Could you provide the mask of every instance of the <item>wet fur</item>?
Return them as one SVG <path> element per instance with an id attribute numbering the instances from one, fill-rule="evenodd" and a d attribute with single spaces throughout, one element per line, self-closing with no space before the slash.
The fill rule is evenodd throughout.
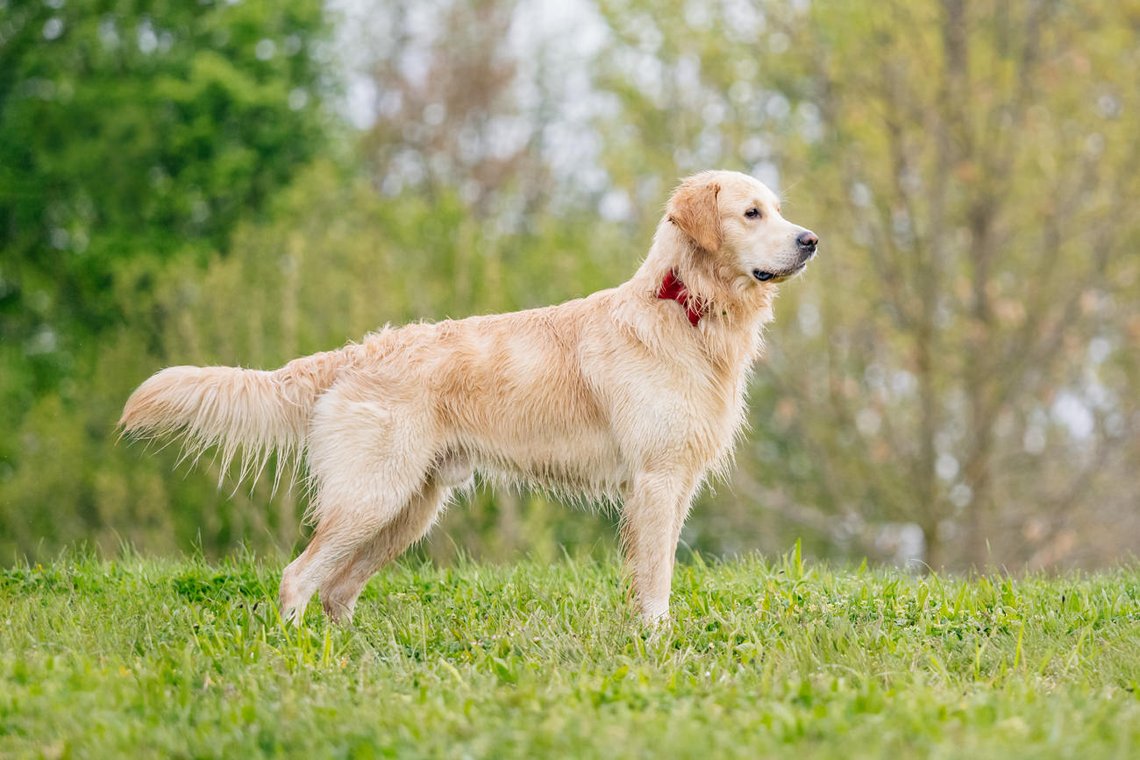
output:
<path id="1" fill-rule="evenodd" d="M 676 543 L 692 499 L 710 473 L 725 470 L 745 418 L 745 389 L 750 369 L 762 350 L 762 326 L 771 319 L 776 282 L 758 283 L 750 274 L 753 265 L 789 273 L 801 265 L 787 243 L 800 228 L 781 219 L 775 197 L 754 179 L 732 172 L 708 172 L 686 179 L 672 195 L 645 262 L 626 284 L 559 305 L 514 313 L 386 328 L 339 350 L 298 359 L 273 372 L 222 367 L 172 367 L 151 377 L 129 398 L 120 423 L 126 434 L 138 437 L 180 437 L 188 457 L 217 446 L 223 465 L 240 458 L 243 476 L 257 477 L 271 453 L 305 459 L 312 492 L 310 517 L 317 527 L 309 547 L 286 569 L 281 586 L 282 613 L 296 621 L 316 591 L 326 612 L 338 620 L 350 619 L 360 590 L 374 572 L 425 535 L 454 491 L 470 483 L 476 470 L 495 482 L 540 487 L 572 498 L 621 504 L 623 544 L 640 612 L 648 622 L 665 617 Z M 705 314 L 697 326 L 691 325 L 679 303 L 655 297 L 663 279 L 672 269 Z M 762 203 L 770 229 L 739 220 L 743 207 Z"/>

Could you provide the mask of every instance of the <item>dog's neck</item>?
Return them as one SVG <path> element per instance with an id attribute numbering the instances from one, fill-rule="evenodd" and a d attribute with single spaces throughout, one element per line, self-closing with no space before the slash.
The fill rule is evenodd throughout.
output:
<path id="1" fill-rule="evenodd" d="M 662 297 L 663 291 L 676 290 L 678 286 L 670 280 L 679 280 L 685 291 L 684 302 L 696 308 L 701 318 L 692 324 L 702 323 L 703 330 L 718 329 L 751 332 L 757 330 L 770 319 L 772 302 L 778 291 L 774 284 L 763 284 L 740 272 L 732 262 L 726 262 L 724 256 L 710 253 L 697 247 L 679 228 L 664 218 L 657 228 L 652 245 L 644 262 L 629 282 L 630 286 L 653 299 Z M 663 297 L 673 297 L 667 291 Z"/>
<path id="2" fill-rule="evenodd" d="M 693 298 L 685 284 L 677 274 L 675 270 L 670 269 L 664 277 L 657 292 L 657 299 L 677 301 L 685 310 L 687 318 L 692 326 L 696 327 L 705 313 L 704 305 L 697 299 Z"/>
<path id="3" fill-rule="evenodd" d="M 729 257 L 710 253 L 697 247 L 673 224 L 664 218 L 657 230 L 647 257 L 632 278 L 621 287 L 632 296 L 628 302 L 632 308 L 615 315 L 641 341 L 654 350 L 674 353 L 686 346 L 691 346 L 715 377 L 735 388 L 763 351 L 763 326 L 772 319 L 772 301 L 776 293 L 775 285 L 759 283 L 740 273 Z M 677 311 L 677 320 L 662 322 L 651 315 L 662 301 L 658 298 L 671 272 L 686 290 L 683 306 L 668 305 Z M 689 315 L 689 307 L 696 307 L 700 317 L 695 323 Z"/>

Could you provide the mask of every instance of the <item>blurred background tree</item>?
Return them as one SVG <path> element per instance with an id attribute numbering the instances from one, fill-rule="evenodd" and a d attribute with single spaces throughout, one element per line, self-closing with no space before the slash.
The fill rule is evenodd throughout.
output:
<path id="1" fill-rule="evenodd" d="M 318 0 L 274 6 L 260 3 L 98 2 L 92 0 L 20 3 L 5 8 L 0 50 L 0 168 L 3 188 L 0 235 L 5 254 L 1 272 L 4 345 L 23 352 L 34 377 L 17 379 L 32 394 L 52 389 L 75 363 L 85 344 L 123 321 L 122 293 L 112 292 L 121 268 L 142 259 L 166 260 L 192 252 L 226 251 L 235 224 L 259 210 L 273 191 L 323 148 L 324 124 L 318 105 L 321 68 L 314 55 L 327 30 Z"/>
<path id="2" fill-rule="evenodd" d="M 919 558 L 933 565 L 1097 563 L 1133 550 L 1139 525 L 1133 471 L 1137 457 L 1138 228 L 1129 210 L 1139 195 L 1137 127 L 1140 5 L 1087 9 L 1049 2 L 944 2 L 768 4 L 759 12 L 739 4 L 677 4 L 666 12 L 623 2 L 602 4 L 616 39 L 603 73 L 622 100 L 607 129 L 629 138 L 612 146 L 632 178 L 673 162 L 681 173 L 707 165 L 739 162 L 784 188 L 786 213 L 814 227 L 826 243 L 819 268 L 789 288 L 755 391 L 748 462 L 738 472 L 736 493 L 719 499 L 723 524 L 707 541 L 752 534 L 756 505 L 769 510 L 776 549 L 789 533 L 808 531 L 820 551 Z"/>
<path id="3" fill-rule="evenodd" d="M 70 430 L 0 437 L 7 546 L 72 539 L 107 528 L 107 516 L 96 504 L 94 481 L 116 480 L 104 464 L 112 443 L 107 424 L 114 397 L 92 396 L 91 377 L 117 332 L 128 328 L 139 359 L 157 351 L 166 311 L 152 306 L 156 277 L 166 263 L 188 259 L 204 262 L 212 252 L 226 253 L 238 220 L 255 218 L 274 191 L 327 146 L 328 120 L 319 105 L 329 82 L 319 55 L 330 31 L 320 0 L 296 0 L 285 4 L 202 2 L 53 0 L 0 4 L 0 358 L 0 422 L 7 432 L 40 425 L 45 414 Z M 36 486 L 28 497 L 18 495 L 24 478 Z"/>
<path id="4" fill-rule="evenodd" d="M 216 488 L 224 472 L 170 472 L 176 456 L 114 445 L 113 421 L 131 387 L 166 363 L 222 363 L 266 367 L 358 337 L 383 323 L 524 308 L 572 298 L 621 281 L 636 267 L 675 178 L 712 165 L 751 172 L 781 191 L 787 215 L 822 235 L 823 254 L 806 276 L 783 287 L 734 477 L 703 498 L 683 538 L 704 552 L 779 551 L 800 535 L 818 555 L 949 566 L 1097 566 L 1135 552 L 1140 539 L 1135 463 L 1140 460 L 1140 223 L 1131 218 L 1137 187 L 1140 5 L 1133 2 L 1079 9 L 1048 0 L 839 3 L 581 2 L 554 6 L 529 0 L 361 0 L 325 9 L 315 0 L 276 3 L 0 3 L 0 381 L 6 430 L 0 453 L 0 557 L 41 556 L 81 538 L 112 550 L 123 540 L 149 551 L 291 548 L 299 539 L 297 496 Z M 567 510 L 541 495 L 478 491 L 470 507 L 453 509 L 426 549 L 442 559 L 462 550 L 487 559 L 611 545 L 611 518 Z"/>

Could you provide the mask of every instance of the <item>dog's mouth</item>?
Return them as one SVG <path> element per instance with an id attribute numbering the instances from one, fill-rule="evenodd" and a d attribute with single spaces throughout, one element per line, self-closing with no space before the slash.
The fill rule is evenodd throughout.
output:
<path id="1" fill-rule="evenodd" d="M 784 270 L 775 271 L 756 268 L 752 270 L 752 275 L 758 282 L 782 282 L 793 277 L 803 271 L 806 267 L 808 263 L 815 256 L 815 251 L 813 250 L 800 260 L 792 267 Z"/>
<path id="2" fill-rule="evenodd" d="M 793 277 L 803 271 L 807 265 L 807 259 L 790 269 L 775 272 L 766 270 L 756 269 L 752 270 L 752 275 L 758 282 L 782 282 Z"/>

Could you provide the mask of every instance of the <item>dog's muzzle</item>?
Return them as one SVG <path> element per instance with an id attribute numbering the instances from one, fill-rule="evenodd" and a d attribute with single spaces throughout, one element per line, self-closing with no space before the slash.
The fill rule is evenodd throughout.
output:
<path id="1" fill-rule="evenodd" d="M 790 269 L 777 272 L 758 269 L 752 270 L 752 276 L 760 282 L 781 281 L 799 273 L 814 256 L 817 251 L 819 240 L 815 233 L 805 230 L 798 235 L 795 241 L 799 258 L 795 266 Z"/>

